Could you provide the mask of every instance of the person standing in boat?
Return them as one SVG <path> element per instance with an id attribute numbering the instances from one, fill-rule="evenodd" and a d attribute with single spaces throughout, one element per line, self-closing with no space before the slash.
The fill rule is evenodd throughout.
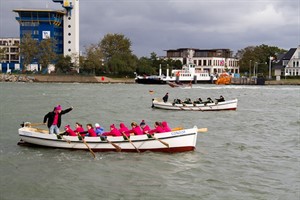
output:
<path id="1" fill-rule="evenodd" d="M 163 97 L 163 101 L 166 103 L 168 100 L 168 93 L 165 93 L 167 94 Z"/>
<path id="2" fill-rule="evenodd" d="M 55 107 L 54 110 L 46 114 L 44 117 L 43 123 L 46 124 L 47 121 L 47 126 L 49 129 L 49 133 L 52 134 L 59 134 L 59 129 L 61 125 L 61 116 L 69 112 L 74 108 L 72 107 L 65 110 L 62 110 L 62 107 L 59 105 Z"/>
<path id="3" fill-rule="evenodd" d="M 146 124 L 144 120 L 142 120 L 142 123 L 141 121 L 140 126 L 143 132 L 143 134 L 147 134 L 150 130 L 150 127 Z"/>

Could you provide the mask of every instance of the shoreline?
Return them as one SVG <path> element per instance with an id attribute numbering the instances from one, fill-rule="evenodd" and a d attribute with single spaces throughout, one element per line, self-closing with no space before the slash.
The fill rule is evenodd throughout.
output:
<path id="1" fill-rule="evenodd" d="M 135 79 L 133 78 L 111 78 L 104 76 L 94 76 L 72 75 L 38 75 L 34 74 L 30 75 L 22 74 L 1 74 L 0 78 L 0 82 L 30 82 L 51 83 L 101 83 L 105 84 L 116 83 L 131 84 L 135 84 Z M 298 79 L 283 79 L 279 81 L 273 80 L 267 80 L 265 81 L 265 85 L 300 85 L 300 78 Z M 233 85 L 237 85 L 235 84 L 230 84 Z"/>

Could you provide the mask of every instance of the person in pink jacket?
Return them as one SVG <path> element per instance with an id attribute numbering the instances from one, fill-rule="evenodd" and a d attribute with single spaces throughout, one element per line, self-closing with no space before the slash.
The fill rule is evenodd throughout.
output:
<path id="1" fill-rule="evenodd" d="M 82 134 L 80 135 L 85 136 L 85 133 L 83 132 L 85 132 L 81 124 L 77 122 L 76 121 L 75 128 L 74 132 L 77 133 Z"/>
<path id="2" fill-rule="evenodd" d="M 163 128 L 165 132 L 171 132 L 172 131 L 170 127 L 168 125 L 166 121 L 163 121 L 162 124 L 162 128 Z"/>
<path id="3" fill-rule="evenodd" d="M 143 132 L 136 122 L 132 122 L 131 125 L 132 129 L 128 131 L 123 132 L 128 136 L 132 134 L 133 135 L 143 135 Z"/>
<path id="4" fill-rule="evenodd" d="M 70 136 L 77 136 L 77 134 L 71 129 L 70 125 L 66 125 L 65 128 L 65 132 Z"/>
<path id="5" fill-rule="evenodd" d="M 147 134 L 150 130 L 150 127 L 146 124 L 144 120 L 142 120 L 142 123 L 141 121 L 140 126 L 143 132 L 143 134 Z"/>
<path id="6" fill-rule="evenodd" d="M 116 128 L 114 124 L 113 124 L 111 125 L 110 126 L 110 131 L 109 132 L 105 132 L 101 135 L 104 136 L 116 136 L 114 137 L 118 136 L 122 136 L 122 135 L 118 129 Z"/>
<path id="7" fill-rule="evenodd" d="M 88 124 L 86 125 L 88 134 L 85 136 L 93 137 L 97 137 L 97 135 L 92 125 L 93 124 Z"/>
<path id="8" fill-rule="evenodd" d="M 119 132 L 121 133 L 125 132 L 129 130 L 126 125 L 122 122 L 121 122 L 119 126 L 120 126 Z"/>
<path id="9" fill-rule="evenodd" d="M 154 127 L 156 127 L 148 132 L 148 133 L 152 134 L 157 133 L 161 133 L 165 132 L 163 128 L 162 127 L 161 123 L 159 122 L 155 122 Z"/>

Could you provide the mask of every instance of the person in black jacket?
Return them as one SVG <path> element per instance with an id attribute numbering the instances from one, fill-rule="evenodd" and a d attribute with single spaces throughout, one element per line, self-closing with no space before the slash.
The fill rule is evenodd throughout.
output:
<path id="1" fill-rule="evenodd" d="M 59 134 L 59 129 L 61 125 L 61 116 L 69 112 L 74 108 L 72 107 L 65 110 L 62 110 L 62 108 L 59 104 L 58 106 L 56 106 L 52 112 L 47 113 L 44 117 L 43 123 L 46 124 L 46 121 L 49 129 L 49 133 L 51 134 L 56 133 L 54 134 Z"/>
<path id="2" fill-rule="evenodd" d="M 168 93 L 165 93 L 167 94 L 163 97 L 163 101 L 166 103 L 168 100 Z"/>

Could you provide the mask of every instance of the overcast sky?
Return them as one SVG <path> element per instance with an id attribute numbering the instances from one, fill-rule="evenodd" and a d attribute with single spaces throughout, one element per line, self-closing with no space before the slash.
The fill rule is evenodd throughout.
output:
<path id="1" fill-rule="evenodd" d="M 300 0 L 80 0 L 80 49 L 84 52 L 84 47 L 89 45 L 98 43 L 107 33 L 116 33 L 123 34 L 131 40 L 133 53 L 139 57 L 144 56 L 150 57 L 150 52 L 155 52 L 159 56 L 163 56 L 166 54 L 164 50 L 181 48 L 197 48 L 201 49 L 228 48 L 235 52 L 248 46 L 265 44 L 271 46 L 276 46 L 287 50 L 296 47 L 300 44 Z M 38 8 L 63 9 L 59 3 L 53 3 L 52 0 L 0 0 L 0 37 L 19 37 L 19 25 L 15 18 L 18 14 L 11 11 L 14 9 L 27 8 Z"/>

